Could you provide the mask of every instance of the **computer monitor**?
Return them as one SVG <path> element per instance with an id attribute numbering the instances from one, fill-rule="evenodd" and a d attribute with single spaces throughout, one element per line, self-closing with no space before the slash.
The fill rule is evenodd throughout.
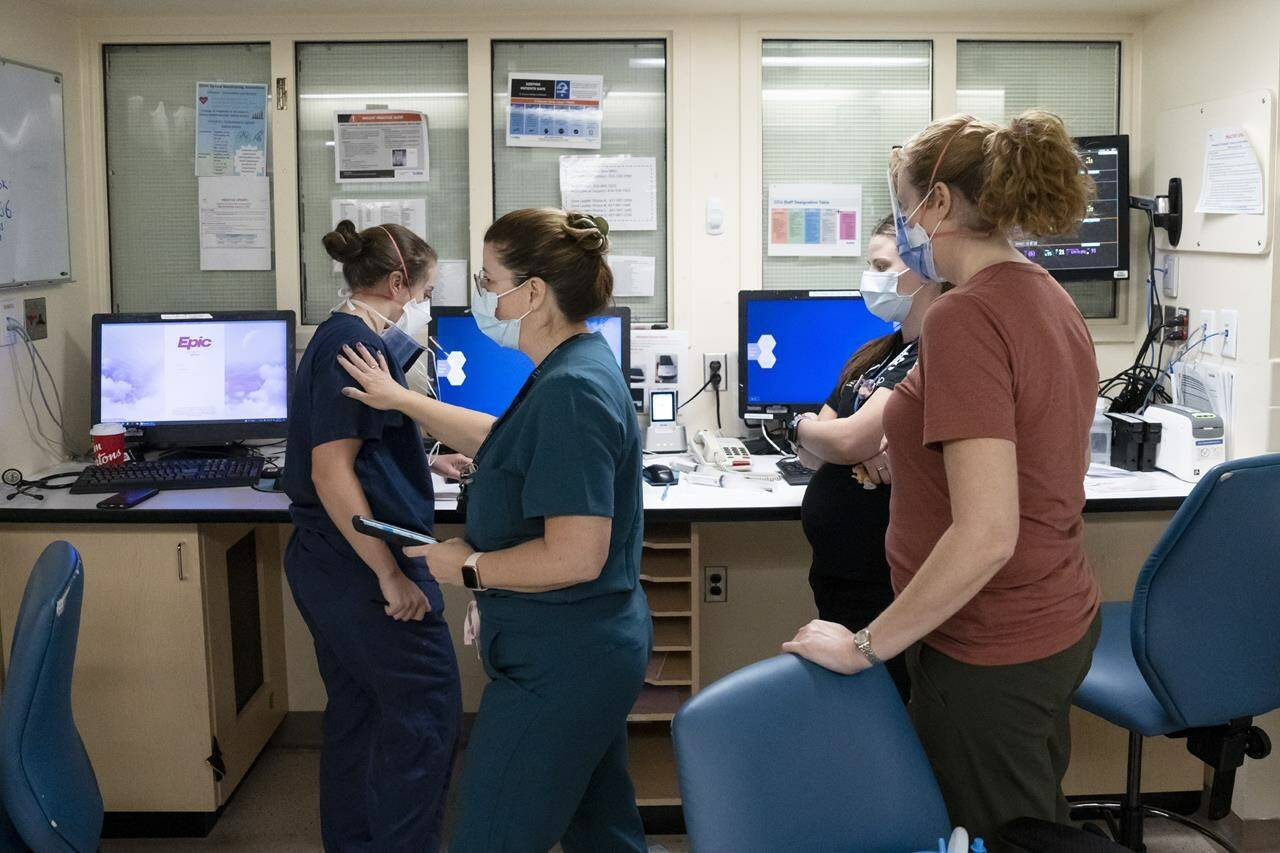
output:
<path id="1" fill-rule="evenodd" d="M 120 423 L 151 446 L 196 446 L 285 437 L 295 370 L 295 314 L 290 310 L 172 314 L 94 314 L 92 321 L 91 417 L 93 423 Z"/>
<path id="2" fill-rule="evenodd" d="M 497 416 L 505 412 L 532 370 L 532 362 L 520 351 L 499 346 L 481 332 L 468 308 L 437 307 L 433 309 L 431 335 L 439 348 L 435 353 L 437 397 L 444 402 Z M 587 320 L 590 331 L 601 333 L 612 350 L 625 378 L 629 369 L 630 347 L 630 308 L 611 308 Z"/>
<path id="3" fill-rule="evenodd" d="M 892 331 L 894 326 L 872 315 L 856 291 L 833 291 L 756 290 L 739 292 L 738 383 L 739 416 L 749 420 L 787 416 L 798 411 L 816 411 L 828 398 L 847 360 L 863 343 Z"/>
<path id="4" fill-rule="evenodd" d="M 1084 169 L 1096 183 L 1096 194 L 1079 229 L 1073 234 L 1033 239 L 1016 239 L 1015 244 L 1028 258 L 1040 264 L 1060 281 L 1128 279 L 1129 275 L 1129 143 L 1127 135 L 1077 137 L 1075 141 L 1080 152 Z"/>

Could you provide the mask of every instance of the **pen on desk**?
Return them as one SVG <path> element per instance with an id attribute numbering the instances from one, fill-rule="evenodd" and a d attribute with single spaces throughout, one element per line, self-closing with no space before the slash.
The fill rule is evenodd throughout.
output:
<path id="1" fill-rule="evenodd" d="M 670 488 L 670 484 L 664 485 L 664 488 L 660 500 L 665 501 L 667 497 Z"/>

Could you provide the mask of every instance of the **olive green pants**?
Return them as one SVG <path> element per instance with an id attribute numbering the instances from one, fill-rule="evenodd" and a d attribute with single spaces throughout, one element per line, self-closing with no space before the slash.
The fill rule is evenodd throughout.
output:
<path id="1" fill-rule="evenodd" d="M 1097 616 L 1083 638 L 1071 647 L 1044 659 L 1016 665 L 980 666 L 962 663 L 920 642 L 906 653 L 912 689 L 910 707 L 911 718 L 932 765 L 953 824 L 966 827 L 972 836 L 982 836 L 991 851 L 1008 850 L 1000 844 L 996 832 L 1003 823 L 1023 815 L 1058 822 L 1067 820 L 1067 804 L 1060 787 L 1070 759 L 1069 713 L 1073 695 L 1088 672 L 1101 628 Z"/>

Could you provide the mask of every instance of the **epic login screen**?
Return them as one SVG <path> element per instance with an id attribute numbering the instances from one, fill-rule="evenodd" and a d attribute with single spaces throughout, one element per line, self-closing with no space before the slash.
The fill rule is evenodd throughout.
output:
<path id="1" fill-rule="evenodd" d="M 103 422 L 138 423 L 284 420 L 287 416 L 287 328 L 282 321 L 246 321 L 221 323 L 195 322 L 104 324 L 101 329 L 101 418 Z"/>

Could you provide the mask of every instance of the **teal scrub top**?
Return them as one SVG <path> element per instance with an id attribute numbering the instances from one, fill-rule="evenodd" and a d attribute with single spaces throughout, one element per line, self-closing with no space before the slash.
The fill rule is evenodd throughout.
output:
<path id="1" fill-rule="evenodd" d="M 637 588 L 643 534 L 642 445 L 631 397 L 611 350 L 602 336 L 595 332 L 569 339 L 543 361 L 523 393 L 495 426 L 477 454 L 475 471 L 466 492 L 466 539 L 481 552 L 506 549 L 543 536 L 545 518 L 560 516 L 591 516 L 612 518 L 609 555 L 599 578 L 564 589 L 537 594 L 490 590 L 477 597 L 537 600 L 546 603 L 570 603 Z"/>

